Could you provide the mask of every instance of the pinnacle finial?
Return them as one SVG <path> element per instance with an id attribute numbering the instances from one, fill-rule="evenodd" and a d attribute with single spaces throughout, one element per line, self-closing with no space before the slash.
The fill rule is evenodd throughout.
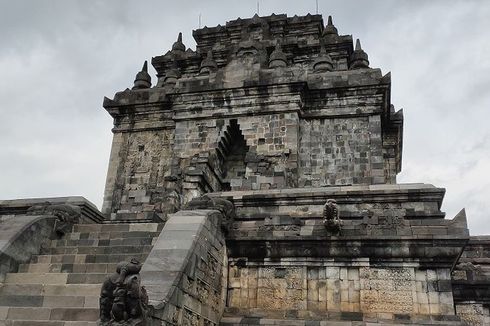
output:
<path id="1" fill-rule="evenodd" d="M 356 39 L 355 51 L 362 51 L 362 49 L 361 44 L 359 39 Z"/>
<path id="2" fill-rule="evenodd" d="M 173 45 L 172 47 L 172 51 L 183 52 L 185 51 L 185 46 L 182 41 L 182 34 L 183 33 L 179 32 L 177 40 Z"/>
<path id="3" fill-rule="evenodd" d="M 146 59 L 145 61 L 142 68 L 140 72 L 137 73 L 134 82 L 133 90 L 142 89 L 151 87 L 151 77 L 148 73 L 148 64 Z"/>
<path id="4" fill-rule="evenodd" d="M 329 15 L 328 17 L 327 24 L 324 29 L 323 32 L 323 36 L 327 37 L 329 39 L 336 38 L 334 37 L 338 36 L 338 32 L 337 28 L 333 25 L 332 16 Z"/>
<path id="5" fill-rule="evenodd" d="M 316 72 L 321 72 L 332 71 L 333 69 L 333 62 L 331 58 L 326 51 L 324 44 L 321 44 L 320 49 L 320 53 L 313 63 L 313 71 Z"/>
<path id="6" fill-rule="evenodd" d="M 362 49 L 361 44 L 359 39 L 356 39 L 356 43 L 354 52 L 351 54 L 350 61 L 350 69 L 354 69 L 369 68 L 369 62 L 367 53 Z"/>

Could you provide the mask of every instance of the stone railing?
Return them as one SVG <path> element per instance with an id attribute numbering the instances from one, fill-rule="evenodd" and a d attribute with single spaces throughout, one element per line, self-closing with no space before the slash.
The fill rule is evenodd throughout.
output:
<path id="1" fill-rule="evenodd" d="M 199 209 L 202 205 L 202 200 L 196 205 L 190 205 L 190 210 L 183 210 L 171 215 L 143 266 L 141 272 L 142 284 L 147 290 L 149 301 L 149 311 L 148 315 L 150 325 L 156 324 L 175 325 L 218 325 L 220 319 L 224 310 L 225 302 L 227 271 L 227 260 L 223 224 L 226 219 L 222 209 L 208 205 L 209 209 Z"/>
<path id="2" fill-rule="evenodd" d="M 82 197 L 59 197 L 55 198 L 48 198 L 5 200 L 0 201 L 0 282 L 4 279 L 6 273 L 17 271 L 19 264 L 28 262 L 33 254 L 39 254 L 41 247 L 45 241 L 61 235 L 68 231 L 73 223 L 93 223 L 102 221 L 102 215 L 94 205 Z"/>

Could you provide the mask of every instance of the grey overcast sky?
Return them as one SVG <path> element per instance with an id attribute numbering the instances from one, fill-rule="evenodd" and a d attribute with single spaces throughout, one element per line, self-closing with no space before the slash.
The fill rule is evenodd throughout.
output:
<path id="1" fill-rule="evenodd" d="M 103 96 L 112 97 L 116 92 L 132 86 L 135 74 L 144 61 L 169 50 L 181 30 L 186 47 L 196 48 L 191 31 L 198 28 L 198 16 L 202 14 L 202 25 L 214 26 L 239 17 L 252 17 L 257 12 L 257 1 L 232 0 L 222 1 L 142 1 L 0 0 L 0 199 L 80 195 L 101 206 L 112 137 L 112 120 L 102 107 Z M 319 14 L 332 15 L 339 32 L 360 39 L 373 67 L 380 67 L 384 73 L 392 71 L 392 103 L 398 108 L 404 108 L 405 121 L 402 171 L 397 182 L 424 182 L 447 188 L 443 209 L 450 219 L 465 206 L 472 234 L 490 234 L 490 127 L 490 1 L 451 0 L 333 1 L 318 0 Z M 260 15 L 285 13 L 289 16 L 316 13 L 315 0 L 260 0 Z"/>

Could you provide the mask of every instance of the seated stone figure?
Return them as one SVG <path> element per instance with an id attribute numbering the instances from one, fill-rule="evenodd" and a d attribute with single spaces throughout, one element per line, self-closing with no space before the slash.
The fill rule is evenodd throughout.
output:
<path id="1" fill-rule="evenodd" d="M 332 199 L 328 199 L 326 203 L 323 208 L 323 222 L 326 229 L 330 232 L 334 234 L 340 233 L 341 227 L 341 221 L 339 216 L 339 212 L 336 200 Z"/>
<path id="2" fill-rule="evenodd" d="M 105 326 L 113 326 L 117 325 L 124 326 L 146 326 L 146 312 L 148 304 L 148 299 L 145 288 L 141 286 L 141 279 L 139 273 L 143 265 L 138 260 L 133 258 L 130 262 L 121 262 L 117 265 L 116 272 L 108 277 L 103 283 L 100 296 L 100 319 L 98 325 Z"/>

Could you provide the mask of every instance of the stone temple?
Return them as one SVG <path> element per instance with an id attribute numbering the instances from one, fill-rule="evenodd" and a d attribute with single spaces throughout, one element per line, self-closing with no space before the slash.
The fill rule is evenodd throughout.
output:
<path id="1" fill-rule="evenodd" d="M 470 237 L 464 210 L 449 220 L 440 210 L 445 190 L 426 183 L 400 184 L 395 180 L 402 167 L 403 113 L 391 104 L 391 76 L 369 66 L 368 54 L 352 36 L 339 34 L 330 17 L 326 25 L 321 15 L 255 17 L 230 21 L 226 25 L 192 31 L 197 49 L 186 48 L 180 36 L 167 53 L 151 58 L 158 76 L 150 77 L 146 63 L 136 75 L 133 87 L 104 100 L 103 106 L 114 119 L 113 140 L 102 211 L 82 197 L 0 200 L 1 279 L 0 296 L 0 325 L 311 325 L 490 325 L 490 237 Z"/>

